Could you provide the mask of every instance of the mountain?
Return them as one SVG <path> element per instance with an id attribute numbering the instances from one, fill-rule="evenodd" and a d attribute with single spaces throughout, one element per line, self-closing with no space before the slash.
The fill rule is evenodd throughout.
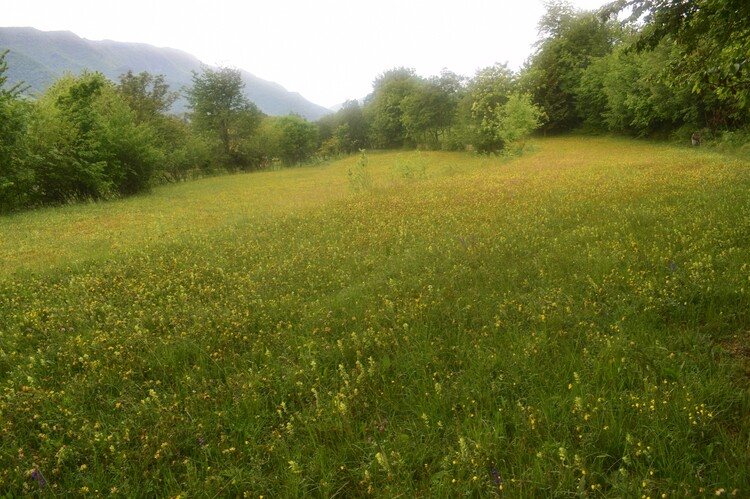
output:
<path id="1" fill-rule="evenodd" d="M 67 71 L 77 75 L 85 69 L 100 72 L 113 81 L 119 81 L 119 76 L 129 70 L 137 73 L 145 71 L 155 75 L 162 74 L 172 90 L 180 90 L 192 85 L 192 71 L 200 71 L 202 64 L 197 58 L 187 53 L 172 48 L 160 48 L 145 44 L 110 41 L 89 41 L 67 31 L 44 32 L 33 28 L 0 27 L 0 52 L 10 49 L 6 59 L 8 66 L 6 74 L 10 85 L 20 80 L 31 86 L 30 93 L 40 93 Z M 300 94 L 288 91 L 279 84 L 262 79 L 244 70 L 240 70 L 247 97 L 265 113 L 278 116 L 296 113 L 311 121 L 317 120 L 332 111 L 304 99 Z M 186 108 L 186 101 L 182 97 L 173 108 L 174 112 L 183 112 Z"/>

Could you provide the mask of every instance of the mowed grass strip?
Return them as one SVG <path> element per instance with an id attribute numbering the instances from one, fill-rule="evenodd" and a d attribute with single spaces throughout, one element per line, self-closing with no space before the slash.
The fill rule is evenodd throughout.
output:
<path id="1" fill-rule="evenodd" d="M 0 297 L 0 488 L 14 495 L 323 497 L 350 496 L 669 497 L 723 494 L 741 496 L 749 494 L 748 291 L 750 284 L 750 169 L 747 164 L 705 152 L 619 140 L 570 138 L 538 141 L 532 153 L 512 161 L 444 153 L 368 153 L 372 188 L 353 193 L 348 174 L 360 159 L 355 157 L 318 167 L 219 178 L 157 189 L 153 195 L 129 200 L 38 211 L 0 219 L 3 262 Z"/>

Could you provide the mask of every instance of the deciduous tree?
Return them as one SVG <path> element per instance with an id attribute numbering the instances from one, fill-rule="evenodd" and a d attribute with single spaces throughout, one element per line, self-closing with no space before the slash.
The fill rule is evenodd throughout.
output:
<path id="1" fill-rule="evenodd" d="M 505 105 L 498 109 L 496 120 L 496 134 L 499 140 L 503 143 L 504 149 L 516 152 L 522 152 L 530 135 L 541 126 L 545 117 L 543 111 L 532 102 L 529 94 L 512 93 Z"/>
<path id="2" fill-rule="evenodd" d="M 166 82 L 164 75 L 153 75 L 145 71 L 135 75 L 131 69 L 126 73 L 121 75 L 119 80 L 118 91 L 134 111 L 140 121 L 150 121 L 168 112 L 178 97 L 178 93 L 171 91 L 169 86 Z"/>
<path id="3" fill-rule="evenodd" d="M 203 67 L 201 73 L 193 72 L 193 85 L 187 92 L 192 122 L 199 131 L 205 134 L 217 143 L 217 154 L 221 155 L 221 163 L 233 169 L 242 166 L 243 160 L 239 155 L 240 143 L 248 138 L 259 124 L 262 114 L 259 110 L 244 94 L 244 84 L 239 70 L 228 68 L 213 69 L 208 67 Z"/>
<path id="4" fill-rule="evenodd" d="M 8 67 L 5 57 L 9 51 L 0 52 L 0 212 L 14 209 L 26 204 L 31 185 L 32 175 L 24 163 L 25 155 L 25 138 L 30 105 L 21 101 L 19 97 L 26 88 L 22 82 L 12 86 L 6 86 L 7 80 L 6 72 Z"/>
<path id="5" fill-rule="evenodd" d="M 138 123 L 134 112 L 116 90 L 114 85 L 100 73 L 85 72 L 79 76 L 66 76 L 57 81 L 38 101 L 29 131 L 31 152 L 29 163 L 34 172 L 37 195 L 40 202 L 58 202 L 79 198 L 98 198 L 138 192 L 150 187 L 152 178 L 162 160 L 152 127 L 146 123 Z"/>
<path id="6" fill-rule="evenodd" d="M 369 126 L 363 110 L 358 101 L 353 100 L 345 102 L 341 108 L 336 113 L 323 117 L 318 121 L 319 133 L 319 138 L 321 142 L 321 150 L 324 155 L 337 154 L 349 154 L 368 147 L 368 138 Z"/>
<path id="7" fill-rule="evenodd" d="M 285 166 L 292 166 L 300 164 L 309 158 L 315 151 L 317 147 L 317 129 L 315 125 L 296 115 L 289 115 L 281 117 L 275 119 L 274 126 L 279 132 L 278 138 L 279 156 Z"/>
<path id="8" fill-rule="evenodd" d="M 384 148 L 391 148 L 404 146 L 406 131 L 404 127 L 402 102 L 405 97 L 413 92 L 418 84 L 419 79 L 413 69 L 401 67 L 387 71 L 378 77 L 373 84 L 373 93 L 369 96 L 367 109 L 371 126 L 371 141 L 375 147 Z"/>
<path id="9" fill-rule="evenodd" d="M 677 57 L 673 58 L 663 74 L 667 83 L 674 87 L 689 86 L 693 93 L 704 99 L 715 96 L 716 106 L 707 106 L 706 122 L 713 127 L 747 122 L 747 112 L 750 108 L 750 2 L 743 0 L 619 0 L 609 5 L 608 12 L 618 12 L 627 9 L 631 12 L 630 21 L 643 24 L 633 46 L 639 51 L 652 50 L 665 40 L 675 44 L 679 51 Z"/>
<path id="10" fill-rule="evenodd" d="M 454 123 L 456 115 L 457 99 L 449 90 L 441 86 L 439 80 L 435 78 L 430 80 L 424 81 L 415 86 L 409 94 L 405 95 L 401 102 L 402 122 L 406 133 L 414 143 L 425 145 L 431 148 L 439 148 L 441 135 L 445 133 Z"/>
<path id="11" fill-rule="evenodd" d="M 464 105 L 466 110 L 462 116 L 469 122 L 464 125 L 466 127 L 465 138 L 478 152 L 489 152 L 498 151 L 503 148 L 503 143 L 497 134 L 497 123 L 498 113 L 507 102 L 514 87 L 514 74 L 505 64 L 497 64 L 477 71 L 475 76 L 469 83 L 466 97 L 467 101 Z"/>
<path id="12" fill-rule="evenodd" d="M 612 48 L 612 32 L 608 22 L 591 12 L 576 11 L 567 1 L 554 1 L 546 3 L 547 11 L 539 24 L 539 32 L 542 37 L 538 43 L 536 53 L 531 57 L 523 79 L 523 88 L 531 93 L 535 103 L 542 107 L 548 118 L 545 130 L 553 132 L 561 132 L 573 129 L 581 125 L 584 121 L 577 111 L 576 92 L 579 86 L 583 72 L 594 59 L 608 54 Z"/>

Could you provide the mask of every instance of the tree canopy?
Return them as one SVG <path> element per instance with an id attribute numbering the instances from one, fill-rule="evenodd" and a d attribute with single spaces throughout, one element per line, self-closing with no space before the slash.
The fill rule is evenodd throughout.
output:
<path id="1" fill-rule="evenodd" d="M 743 0 L 620 0 L 609 5 L 605 11 L 612 12 L 631 11 L 628 22 L 644 24 L 631 44 L 639 52 L 655 50 L 661 43 L 672 43 L 677 49 L 663 76 L 673 86 L 688 85 L 692 92 L 706 98 L 714 95 L 717 100 L 712 109 L 711 124 L 715 126 L 742 121 L 746 115 L 750 104 L 750 2 Z"/>
<path id="2" fill-rule="evenodd" d="M 200 73 L 193 73 L 193 86 L 187 91 L 191 120 L 198 131 L 203 133 L 217 144 L 216 154 L 221 156 L 223 164 L 232 168 L 239 168 L 244 162 L 239 153 L 241 149 L 240 143 L 249 137 L 259 124 L 262 114 L 254 104 L 244 95 L 244 85 L 239 70 L 228 68 L 213 69 L 205 66 Z"/>

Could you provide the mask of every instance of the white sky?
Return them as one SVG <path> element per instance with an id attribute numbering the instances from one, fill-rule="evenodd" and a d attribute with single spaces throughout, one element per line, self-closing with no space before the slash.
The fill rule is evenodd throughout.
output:
<path id="1" fill-rule="evenodd" d="M 364 97 L 371 91 L 373 79 L 386 70 L 400 66 L 412 67 L 422 76 L 438 75 L 443 67 L 465 76 L 473 76 L 476 70 L 501 61 L 517 71 L 530 54 L 537 37 L 537 23 L 544 11 L 543 0 L 291 0 L 241 1 L 219 0 L 24 0 L 3 9 L 0 26 L 30 26 L 44 31 L 67 30 L 87 39 L 143 43 L 179 49 L 194 55 L 207 64 L 245 69 L 259 77 L 276 82 L 318 104 L 328 107 L 346 100 Z M 596 9 L 608 0 L 571 0 L 572 5 L 582 9 Z"/>

